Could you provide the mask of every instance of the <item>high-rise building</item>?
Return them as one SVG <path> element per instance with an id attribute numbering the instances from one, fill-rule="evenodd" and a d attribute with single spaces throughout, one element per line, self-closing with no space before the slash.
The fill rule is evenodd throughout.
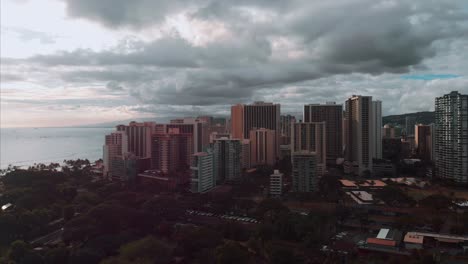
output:
<path id="1" fill-rule="evenodd" d="M 111 161 L 117 157 L 125 155 L 128 151 L 128 138 L 125 131 L 117 131 L 105 136 L 105 144 L 103 147 L 103 162 L 104 166 L 103 171 L 103 176 L 108 177 L 109 170 L 111 165 Z"/>
<path id="2" fill-rule="evenodd" d="M 413 136 L 415 132 L 416 118 L 417 117 L 411 116 L 406 116 L 405 119 L 405 135 L 408 136 Z"/>
<path id="3" fill-rule="evenodd" d="M 382 138 L 396 138 L 396 133 L 395 129 L 392 125 L 388 124 L 386 124 L 382 129 Z"/>
<path id="4" fill-rule="evenodd" d="M 214 156 L 213 151 L 209 150 L 206 152 L 201 152 L 193 154 L 192 158 L 191 173 L 191 192 L 198 193 L 202 193 L 210 190 L 216 186 L 216 173 L 214 161 Z"/>
<path id="5" fill-rule="evenodd" d="M 241 141 L 237 139 L 220 138 L 215 140 L 213 146 L 215 165 L 217 169 L 217 176 L 216 183 L 221 184 L 227 181 L 234 181 L 238 180 L 241 176 L 241 154 L 242 150 Z"/>
<path id="6" fill-rule="evenodd" d="M 280 118 L 280 136 L 281 140 L 280 145 L 286 145 L 290 144 L 291 132 L 291 124 L 296 122 L 296 120 L 294 116 L 290 115 L 281 115 Z"/>
<path id="7" fill-rule="evenodd" d="M 152 168 L 166 174 L 170 172 L 188 170 L 190 163 L 190 159 L 193 152 L 192 134 L 188 133 L 180 133 L 179 128 L 173 128 L 168 130 L 168 133 L 157 134 L 153 134 L 152 139 L 152 153 L 151 158 Z"/>
<path id="8" fill-rule="evenodd" d="M 343 156 L 343 142 L 342 138 L 343 132 L 343 109 L 342 105 L 338 105 L 333 102 L 328 102 L 325 104 L 314 104 L 304 105 L 303 121 L 307 123 L 308 122 L 326 122 L 326 139 L 327 161 L 328 164 L 336 164 L 336 159 Z"/>
<path id="9" fill-rule="evenodd" d="M 156 124 L 154 129 L 156 134 L 162 134 L 169 133 L 169 129 L 170 130 L 175 128 L 180 130 L 178 131 L 183 134 L 191 134 L 193 139 L 192 142 L 193 143 L 192 154 L 206 150 L 209 146 L 210 140 L 210 129 L 209 124 L 203 121 L 193 118 L 185 118 L 183 119 L 177 119 L 171 120 L 171 124 Z"/>
<path id="10" fill-rule="evenodd" d="M 316 159 L 317 173 L 321 176 L 325 174 L 326 168 L 326 158 L 327 154 L 326 143 L 326 122 L 311 122 L 307 123 L 303 122 L 299 122 L 292 125 L 291 140 L 291 154 L 302 151 L 306 151 L 315 153 Z"/>
<path id="11" fill-rule="evenodd" d="M 241 148 L 242 146 L 241 155 L 241 168 L 244 169 L 249 169 L 252 167 L 251 162 L 251 157 L 250 140 L 246 139 L 245 139 L 241 141 Z"/>
<path id="12" fill-rule="evenodd" d="M 373 143 L 371 144 L 373 148 L 372 154 L 372 158 L 377 159 L 382 159 L 382 102 L 377 100 L 378 101 L 372 101 L 372 110 L 371 114 L 372 120 L 371 120 L 373 135 L 372 140 L 373 138 Z"/>
<path id="13" fill-rule="evenodd" d="M 143 122 L 145 123 L 130 122 L 129 125 L 117 125 L 117 131 L 125 131 L 128 138 L 128 152 L 132 153 L 136 156 L 142 158 L 151 158 L 151 136 L 155 128 L 155 122 Z"/>
<path id="14" fill-rule="evenodd" d="M 347 124 L 346 128 L 347 132 L 345 136 L 346 142 L 345 159 L 348 163 L 352 164 L 354 173 L 360 175 L 366 171 L 372 172 L 372 160 L 375 147 L 375 141 L 373 132 L 375 128 L 375 124 L 373 124 L 373 116 L 372 112 L 373 106 L 371 96 L 366 96 L 354 95 L 346 101 L 346 120 Z"/>
<path id="15" fill-rule="evenodd" d="M 317 190 L 318 181 L 317 164 L 317 157 L 315 153 L 307 151 L 300 151 L 292 154 L 292 190 L 295 192 L 313 192 Z"/>
<path id="16" fill-rule="evenodd" d="M 431 161 L 432 159 L 432 151 L 433 147 L 432 136 L 433 133 L 431 125 L 425 125 L 419 124 L 415 126 L 415 147 L 417 156 L 422 159 L 426 161 Z"/>
<path id="17" fill-rule="evenodd" d="M 468 95 L 463 95 L 455 91 L 441 97 L 437 97 L 435 101 L 435 160 L 436 170 L 439 177 L 452 180 L 463 185 L 468 183 Z"/>
<path id="18" fill-rule="evenodd" d="M 138 174 L 146 170 L 150 169 L 150 165 L 151 163 L 150 158 L 143 158 L 135 156 L 133 153 L 127 153 L 123 155 L 116 157 L 110 161 L 109 173 L 113 181 L 121 181 L 130 183 L 135 181 Z"/>
<path id="19" fill-rule="evenodd" d="M 235 105 L 231 107 L 231 132 L 233 138 L 244 139 L 249 139 L 250 134 L 250 130 L 254 129 L 263 128 L 274 130 L 276 135 L 275 146 L 277 150 L 275 153 L 277 155 L 279 148 L 280 122 L 280 105 L 271 103 L 261 102 L 255 102 L 250 105 Z"/>
<path id="20" fill-rule="evenodd" d="M 275 163 L 277 155 L 276 152 L 277 150 L 275 145 L 276 135 L 275 131 L 269 129 L 262 128 L 258 129 L 254 129 L 250 130 L 250 150 L 251 166 L 262 165 L 268 165 L 273 166 Z"/>
<path id="21" fill-rule="evenodd" d="M 282 195 L 283 180 L 283 173 L 279 173 L 281 172 L 278 170 L 274 170 L 274 173 L 270 175 L 270 195 L 274 197 L 278 197 Z"/>

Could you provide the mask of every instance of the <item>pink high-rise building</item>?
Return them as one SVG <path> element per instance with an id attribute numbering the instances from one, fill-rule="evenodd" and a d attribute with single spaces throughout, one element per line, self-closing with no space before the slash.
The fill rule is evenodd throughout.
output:
<path id="1" fill-rule="evenodd" d="M 179 171 L 186 171 L 189 169 L 191 156 L 193 152 L 192 134 L 188 133 L 180 133 L 179 128 L 170 128 L 167 133 L 157 134 L 152 134 L 152 151 L 151 160 L 152 168 L 166 174 L 170 172 Z"/>
<path id="2" fill-rule="evenodd" d="M 250 152 L 251 166 L 264 165 L 262 164 L 273 166 L 275 163 L 277 154 L 276 153 L 276 135 L 275 131 L 270 129 L 260 128 L 261 129 L 250 130 L 250 147 L 251 151 Z"/>
<path id="3" fill-rule="evenodd" d="M 149 158 L 151 155 L 151 136 L 155 128 L 156 124 L 153 122 L 143 122 L 145 123 L 130 122 L 129 125 L 117 125 L 117 131 L 123 131 L 127 134 L 128 140 L 128 152 L 132 153 L 136 156 L 140 158 Z"/>

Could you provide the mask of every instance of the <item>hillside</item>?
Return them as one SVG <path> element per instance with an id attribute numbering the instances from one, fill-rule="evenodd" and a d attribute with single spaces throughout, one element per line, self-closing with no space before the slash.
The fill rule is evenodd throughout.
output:
<path id="1" fill-rule="evenodd" d="M 416 123 L 429 124 L 434 123 L 435 117 L 435 112 L 431 111 L 426 111 L 424 112 L 410 113 L 406 114 L 396 115 L 392 115 L 383 117 L 383 124 L 388 124 L 399 125 L 404 127 L 405 125 L 405 120 L 407 116 L 411 116 L 416 118 Z"/>

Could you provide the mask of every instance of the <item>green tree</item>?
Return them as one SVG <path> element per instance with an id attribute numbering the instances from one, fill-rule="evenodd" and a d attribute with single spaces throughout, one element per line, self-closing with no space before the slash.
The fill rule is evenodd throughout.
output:
<path id="1" fill-rule="evenodd" d="M 239 243 L 230 241 L 218 247 L 215 252 L 216 259 L 216 263 L 221 264 L 230 264 L 247 263 L 251 263 L 252 259 L 247 249 L 240 245 Z"/>

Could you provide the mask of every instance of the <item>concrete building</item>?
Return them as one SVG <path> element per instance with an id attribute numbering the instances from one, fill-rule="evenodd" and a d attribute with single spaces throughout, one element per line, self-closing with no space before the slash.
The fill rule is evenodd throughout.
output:
<path id="1" fill-rule="evenodd" d="M 242 147 L 241 154 L 241 168 L 244 169 L 249 169 L 252 167 L 251 162 L 251 157 L 250 140 L 246 139 L 245 139 L 241 141 L 241 149 Z"/>
<path id="2" fill-rule="evenodd" d="M 282 195 L 283 177 L 283 173 L 279 173 L 281 172 L 278 170 L 274 170 L 274 173 L 270 175 L 270 196 L 277 197 L 281 196 Z"/>
<path id="3" fill-rule="evenodd" d="M 416 117 L 412 116 L 406 116 L 405 121 L 405 135 L 408 136 L 414 136 L 415 130 L 416 121 Z"/>
<path id="4" fill-rule="evenodd" d="M 343 142 L 342 138 L 343 132 L 343 109 L 342 105 L 338 105 L 333 102 L 329 102 L 325 104 L 314 104 L 304 105 L 303 122 L 326 122 L 326 139 L 327 161 L 328 164 L 335 164 L 337 159 L 338 158 L 343 157 Z"/>
<path id="5" fill-rule="evenodd" d="M 155 122 L 150 122 L 138 123 L 133 121 L 128 124 L 130 125 L 117 125 L 117 131 L 124 131 L 128 138 L 128 152 L 132 153 L 136 156 L 142 158 L 151 158 L 151 136 L 154 130 L 155 126 Z"/>
<path id="6" fill-rule="evenodd" d="M 120 181 L 130 183 L 134 182 L 138 173 L 144 172 L 146 170 L 150 169 L 151 163 L 150 158 L 141 158 L 136 156 L 131 153 L 126 154 L 115 158 L 111 160 L 111 164 L 109 169 L 109 173 L 113 181 Z"/>
<path id="7" fill-rule="evenodd" d="M 372 110 L 371 114 L 372 120 L 371 119 L 373 137 L 372 138 L 374 142 L 372 144 L 373 151 L 372 152 L 372 158 L 375 159 L 382 159 L 382 102 L 377 100 L 378 101 L 372 101 Z"/>
<path id="8" fill-rule="evenodd" d="M 317 164 L 317 156 L 314 152 L 306 151 L 301 151 L 292 153 L 292 190 L 295 192 L 313 192 L 317 190 L 318 181 Z"/>
<path id="9" fill-rule="evenodd" d="M 382 138 L 396 138 L 396 132 L 395 128 L 391 125 L 386 123 L 382 129 Z"/>
<path id="10" fill-rule="evenodd" d="M 209 150 L 208 152 L 201 152 L 193 154 L 192 158 L 191 173 L 191 192 L 197 193 L 201 193 L 206 192 L 210 190 L 216 186 L 216 173 L 214 161 L 214 156 L 213 152 Z"/>
<path id="11" fill-rule="evenodd" d="M 292 128 L 291 137 L 291 153 L 302 151 L 306 151 L 315 153 L 317 170 L 318 175 L 322 176 L 326 171 L 326 159 L 327 155 L 326 140 L 326 122 L 310 122 L 308 123 L 302 122 L 293 124 Z"/>
<path id="12" fill-rule="evenodd" d="M 437 97 L 435 101 L 435 162 L 437 174 L 439 177 L 455 181 L 460 184 L 468 184 L 468 95 L 463 95 L 455 91 L 441 97 Z"/>
<path id="13" fill-rule="evenodd" d="M 294 116 L 290 115 L 281 115 L 280 118 L 280 134 L 281 140 L 280 145 L 286 145 L 290 144 L 291 132 L 291 124 L 296 122 L 296 118 Z"/>
<path id="14" fill-rule="evenodd" d="M 417 157 L 423 160 L 427 161 L 431 161 L 432 159 L 433 140 L 432 135 L 433 134 L 432 127 L 431 125 L 425 125 L 419 124 L 415 126 L 415 145 L 416 153 Z"/>
<path id="15" fill-rule="evenodd" d="M 208 148 L 210 143 L 210 128 L 209 124 L 201 120 L 194 118 L 185 118 L 181 119 L 177 119 L 171 120 L 171 124 L 156 124 L 154 133 L 159 134 L 164 134 L 175 128 L 180 130 L 178 131 L 183 134 L 192 134 L 192 144 L 193 142 L 192 154 L 199 152 L 202 152 Z"/>
<path id="16" fill-rule="evenodd" d="M 105 136 L 105 144 L 103 147 L 103 177 L 107 178 L 109 173 L 109 169 L 111 165 L 111 161 L 116 158 L 126 154 L 128 151 L 128 138 L 125 131 L 117 131 Z"/>
<path id="17" fill-rule="evenodd" d="M 367 96 L 354 95 L 346 101 L 346 123 L 347 121 L 345 140 L 345 159 L 348 164 L 352 164 L 354 173 L 361 175 L 366 171 L 372 171 L 372 160 L 376 147 L 375 131 L 376 127 L 373 111 L 375 107 L 372 102 L 372 96 Z"/>
<path id="18" fill-rule="evenodd" d="M 277 155 L 276 152 L 277 151 L 275 143 L 276 137 L 275 131 L 269 129 L 262 128 L 258 129 L 254 129 L 250 130 L 250 157 L 251 161 L 250 164 L 251 166 L 264 165 L 268 165 L 273 166 L 275 163 Z"/>
<path id="19" fill-rule="evenodd" d="M 231 133 L 233 138 L 244 139 L 249 139 L 250 134 L 250 130 L 262 128 L 274 130 L 276 135 L 275 146 L 277 150 L 274 155 L 277 155 L 279 148 L 280 122 L 280 105 L 266 102 L 255 102 L 250 105 L 235 105 L 231 107 Z"/>
<path id="20" fill-rule="evenodd" d="M 216 184 L 222 184 L 226 181 L 234 181 L 238 180 L 241 176 L 241 156 L 242 148 L 241 141 L 237 139 L 220 138 L 215 140 L 213 147 L 215 163 L 217 170 L 217 175 Z"/>
<path id="21" fill-rule="evenodd" d="M 168 130 L 168 133 L 157 134 L 153 134 L 152 139 L 152 153 L 151 158 L 152 168 L 166 174 L 172 172 L 189 170 L 191 156 L 193 152 L 193 138 L 191 133 L 181 133 L 179 128 L 173 128 Z"/>

